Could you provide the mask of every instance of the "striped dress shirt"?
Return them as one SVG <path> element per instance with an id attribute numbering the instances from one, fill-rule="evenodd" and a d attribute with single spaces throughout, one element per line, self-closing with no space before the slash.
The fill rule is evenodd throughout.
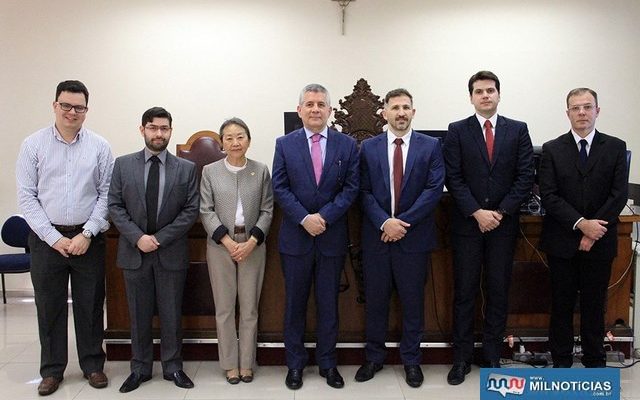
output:
<path id="1" fill-rule="evenodd" d="M 78 225 L 83 224 L 83 228 L 90 231 L 95 235 L 108 229 L 109 225 L 108 220 L 107 197 L 114 160 L 108 142 L 97 134 L 83 127 L 71 143 L 66 143 L 54 125 L 40 130 L 26 138 L 22 144 L 17 160 L 16 171 L 18 202 L 20 209 L 31 228 L 40 238 L 51 246 L 63 236 L 52 225 Z"/>

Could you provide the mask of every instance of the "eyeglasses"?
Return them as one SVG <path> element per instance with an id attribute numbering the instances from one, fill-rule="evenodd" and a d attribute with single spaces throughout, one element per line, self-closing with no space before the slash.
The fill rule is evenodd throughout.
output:
<path id="1" fill-rule="evenodd" d="M 164 134 L 169 132 L 173 129 L 171 127 L 164 125 L 165 126 L 148 125 L 144 127 L 146 128 L 145 129 L 151 132 L 155 132 L 159 131 Z"/>
<path id="2" fill-rule="evenodd" d="M 57 102 L 57 103 L 63 111 L 71 111 L 71 109 L 74 109 L 76 113 L 85 113 L 88 109 L 88 107 L 81 105 L 74 105 L 67 103 L 63 103 Z"/>
<path id="3" fill-rule="evenodd" d="M 592 111 L 595 107 L 595 105 L 591 104 L 586 104 L 584 105 L 577 105 L 569 107 L 568 109 L 570 112 L 577 113 L 584 109 L 585 112 L 589 112 Z"/>

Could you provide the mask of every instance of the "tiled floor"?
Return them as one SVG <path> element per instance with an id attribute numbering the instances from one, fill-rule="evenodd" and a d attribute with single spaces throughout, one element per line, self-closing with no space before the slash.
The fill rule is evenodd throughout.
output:
<path id="1" fill-rule="evenodd" d="M 410 388 L 404 381 L 404 372 L 401 366 L 386 366 L 372 381 L 357 384 L 353 379 L 358 366 L 339 366 L 340 371 L 346 380 L 346 388 L 339 390 L 330 388 L 318 374 L 316 366 L 305 369 L 304 385 L 299 391 L 288 390 L 284 384 L 286 367 L 261 367 L 256 370 L 256 378 L 252 384 L 227 385 L 217 362 L 185 362 L 185 372 L 194 380 L 196 388 L 188 390 L 178 388 L 170 382 L 162 380 L 159 364 L 155 365 L 153 380 L 142 384 L 140 388 L 127 394 L 118 393 L 118 389 L 129 373 L 129 362 L 106 362 L 105 371 L 111 381 L 107 388 L 99 390 L 90 387 L 78 367 L 72 327 L 70 331 L 69 361 L 64 380 L 58 391 L 48 398 L 53 399 L 73 399 L 82 400 L 105 399 L 143 399 L 154 400 L 177 399 L 235 399 L 254 400 L 261 399 L 278 400 L 282 399 L 309 400 L 367 400 L 441 399 L 452 400 L 479 398 L 479 369 L 474 367 L 463 384 L 455 387 L 449 386 L 445 380 L 450 365 L 424 365 L 425 383 L 418 389 Z M 35 306 L 30 299 L 10 298 L 7 305 L 0 305 L 0 398 L 7 400 L 39 399 L 36 388 L 39 382 L 39 350 Z M 640 365 L 621 370 L 622 398 L 640 400 Z"/>

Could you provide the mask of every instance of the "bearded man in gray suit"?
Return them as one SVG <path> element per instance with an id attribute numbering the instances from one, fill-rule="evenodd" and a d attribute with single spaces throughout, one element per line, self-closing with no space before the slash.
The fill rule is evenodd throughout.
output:
<path id="1" fill-rule="evenodd" d="M 145 140 L 146 147 L 141 151 L 117 158 L 114 165 L 114 178 L 111 183 L 108 200 L 111 219 L 120 232 L 116 264 L 123 270 L 130 315 L 132 348 L 131 373 L 120 388 L 120 392 L 129 392 L 139 387 L 140 383 L 151 379 L 153 355 L 152 319 L 155 305 L 158 311 L 161 323 L 161 356 L 164 379 L 173 381 L 178 387 L 190 388 L 195 385 L 183 371 L 181 350 L 182 346 L 181 312 L 184 286 L 188 267 L 187 233 L 198 218 L 199 200 L 195 165 L 189 161 L 175 157 L 166 150 L 172 131 L 172 115 L 161 107 L 154 107 L 143 113 L 140 131 Z"/>

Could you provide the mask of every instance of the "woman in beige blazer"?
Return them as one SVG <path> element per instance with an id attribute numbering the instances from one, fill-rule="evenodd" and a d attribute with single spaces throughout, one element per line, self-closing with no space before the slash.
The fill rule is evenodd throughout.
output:
<path id="1" fill-rule="evenodd" d="M 240 118 L 233 118 L 224 122 L 220 128 L 222 147 L 227 154 L 226 158 L 203 167 L 200 191 L 200 207 L 201 219 L 208 236 L 206 253 L 216 312 L 216 321 L 220 367 L 226 370 L 226 380 L 232 384 L 252 381 L 256 355 L 257 337 L 258 307 L 264 274 L 266 247 L 264 241 L 271 223 L 273 208 L 273 195 L 270 175 L 266 165 L 246 158 L 246 152 L 249 147 L 251 138 L 248 126 Z M 235 321 L 236 297 L 239 304 L 239 327 L 237 333 Z"/>

